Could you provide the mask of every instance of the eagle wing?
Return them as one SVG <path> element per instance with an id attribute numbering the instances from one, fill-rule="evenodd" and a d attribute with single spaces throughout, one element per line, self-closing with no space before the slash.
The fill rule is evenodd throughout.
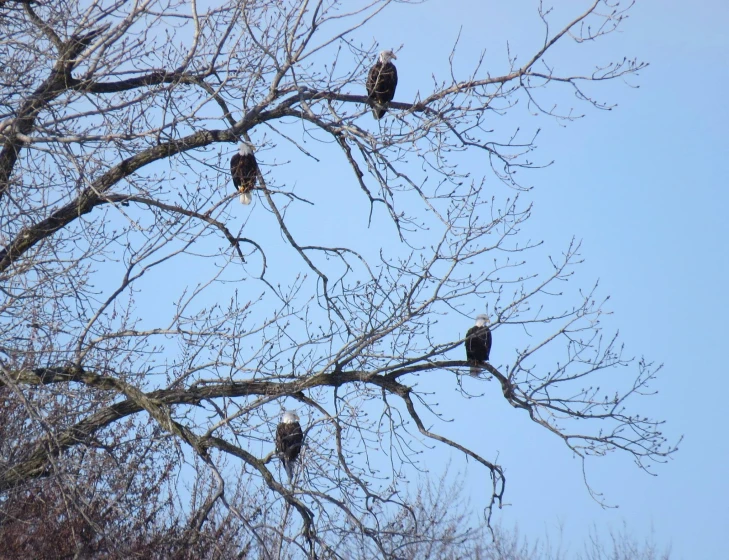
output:
<path id="1" fill-rule="evenodd" d="M 376 85 L 382 64 L 378 61 L 375 65 L 372 66 L 368 74 L 366 82 L 366 86 L 368 97 L 372 98 L 376 89 Z"/>
<path id="2" fill-rule="evenodd" d="M 388 85 L 389 93 L 389 99 L 387 99 L 387 102 L 391 101 L 394 97 L 396 89 L 398 83 L 398 79 L 397 70 L 394 64 L 388 62 L 386 70 L 388 74 L 389 86 Z"/>
<path id="3" fill-rule="evenodd" d="M 239 173 L 239 169 L 242 157 L 239 153 L 232 156 L 230 163 L 231 174 L 234 186 L 238 190 L 241 182 Z"/>
<path id="4" fill-rule="evenodd" d="M 492 334 L 488 326 L 485 326 L 486 331 L 484 334 L 485 359 L 485 361 L 489 361 L 490 357 L 490 353 L 492 345 Z"/>

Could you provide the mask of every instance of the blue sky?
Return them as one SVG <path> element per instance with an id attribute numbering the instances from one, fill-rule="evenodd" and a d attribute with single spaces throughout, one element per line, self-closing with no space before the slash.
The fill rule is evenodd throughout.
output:
<path id="1" fill-rule="evenodd" d="M 521 116 L 525 126 L 542 127 L 536 157 L 555 165 L 528 175 L 536 210 L 531 225 L 552 248 L 564 247 L 573 235 L 582 240 L 585 265 L 579 273 L 585 284 L 599 278 L 602 293 L 611 295 L 609 325 L 619 329 L 628 353 L 666 364 L 654 386 L 658 394 L 641 402 L 637 409 L 667 421 L 664 432 L 673 441 L 684 435 L 680 451 L 665 465 L 658 465 L 651 477 L 635 467 L 627 456 L 614 455 L 591 461 L 590 476 L 596 487 L 616 509 L 604 509 L 591 499 L 583 483 L 580 464 L 561 443 L 494 397 L 489 401 L 463 405 L 462 412 L 498 421 L 498 431 L 478 421 L 467 434 L 459 423 L 462 442 L 497 449 L 508 478 L 507 506 L 499 520 L 533 538 L 554 537 L 562 526 L 564 542 L 577 551 L 592 526 L 620 528 L 624 521 L 634 536 L 647 537 L 653 530 L 656 543 L 672 546 L 673 558 L 721 558 L 727 552 L 724 534 L 729 527 L 729 484 L 724 472 L 729 460 L 725 433 L 724 397 L 729 391 L 719 337 L 721 321 L 729 308 L 729 296 L 723 287 L 729 276 L 729 254 L 725 245 L 729 232 L 724 214 L 729 203 L 726 175 L 729 147 L 727 93 L 729 82 L 729 3 L 705 1 L 697 4 L 676 1 L 638 0 L 620 32 L 584 49 L 582 56 L 597 63 L 626 56 L 648 61 L 651 65 L 630 81 L 637 89 L 614 83 L 594 90 L 600 98 L 619 105 L 608 113 L 577 104 L 587 117 L 563 127 L 546 117 Z M 537 1 L 495 2 L 433 0 L 419 7 L 399 6 L 393 11 L 409 15 L 405 21 L 397 17 L 380 18 L 367 30 L 384 46 L 404 46 L 397 59 L 400 78 L 398 97 L 427 92 L 431 66 L 443 63 L 462 25 L 460 49 L 465 61 L 487 48 L 487 63 L 504 64 L 505 39 L 526 58 L 538 37 Z M 560 10 L 573 14 L 586 2 L 559 2 Z M 470 467 L 468 474 L 475 498 L 483 487 Z"/>
<path id="2" fill-rule="evenodd" d="M 653 536 L 658 545 L 671 545 L 674 559 L 723 558 L 727 551 L 723 533 L 729 528 L 729 485 L 723 472 L 729 461 L 724 428 L 723 399 L 729 388 L 720 353 L 720 320 L 729 308 L 729 296 L 723 288 L 729 274 L 725 210 L 729 203 L 724 168 L 729 157 L 729 110 L 726 105 L 729 70 L 729 3 L 704 1 L 699 9 L 674 0 L 639 0 L 618 32 L 598 42 L 558 49 L 547 60 L 563 67 L 600 64 L 628 56 L 651 63 L 627 84 L 608 82 L 590 90 L 602 100 L 618 105 L 611 111 L 596 111 L 563 91 L 554 97 L 562 107 L 574 106 L 585 118 L 565 125 L 543 115 L 533 116 L 520 105 L 498 126 L 520 126 L 525 131 L 541 130 L 534 159 L 552 166 L 524 174 L 524 182 L 535 188 L 525 196 L 535 205 L 527 233 L 544 240 L 547 253 L 563 251 L 573 236 L 581 240 L 584 262 L 575 285 L 588 287 L 599 278 L 601 295 L 611 295 L 606 327 L 619 330 L 628 353 L 665 365 L 653 387 L 658 393 L 635 404 L 635 412 L 666 420 L 664 432 L 672 444 L 684 435 L 681 448 L 666 465 L 656 465 L 653 477 L 638 469 L 624 453 L 589 461 L 588 479 L 612 508 L 603 508 L 591 498 L 582 479 L 581 465 L 560 440 L 505 403 L 495 383 L 481 385 L 485 397 L 465 402 L 454 394 L 452 377 L 436 388 L 443 412 L 457 421 L 436 428 L 506 468 L 508 505 L 494 519 L 507 527 L 517 526 L 529 539 L 561 539 L 576 553 L 593 527 L 620 529 L 624 521 L 635 538 Z M 461 32 L 455 65 L 466 75 L 485 48 L 484 68 L 495 75 L 506 73 L 506 43 L 523 63 L 540 45 L 543 33 L 536 11 L 538 1 L 431 0 L 419 6 L 395 5 L 356 35 L 361 42 L 402 49 L 398 52 L 398 102 L 429 94 L 433 75 L 445 77 L 452 45 Z M 297 205 L 288 225 L 305 243 L 331 242 L 328 229 L 316 225 L 365 218 L 351 216 L 353 195 L 359 207 L 365 200 L 340 156 L 328 160 L 325 148 L 308 139 L 323 163 L 312 162 L 296 152 L 259 152 L 273 187 L 284 185 L 317 202 L 317 206 Z M 486 501 L 484 472 L 440 447 L 426 456 L 436 474 L 452 458 L 451 473 L 462 471 L 475 507 Z M 259 200 L 248 209 L 231 208 L 231 230 L 262 232 L 276 224 Z M 589 2 L 562 0 L 554 12 L 555 29 L 585 9 Z M 510 350 L 496 332 L 492 359 L 495 366 L 508 362 Z M 274 255 L 287 243 L 278 235 L 261 235 Z M 370 229 L 372 256 L 379 250 L 378 242 L 393 232 Z M 504 196 L 513 194 L 493 177 L 486 185 Z M 463 317 L 448 317 L 447 337 L 463 324 Z M 272 274 L 290 267 L 290 260 L 271 259 Z M 263 290 L 258 284 L 253 294 L 241 286 L 241 296 L 253 299 Z M 264 128 L 253 131 L 253 142 L 262 147 Z M 220 189 L 230 189 L 226 172 L 217 177 Z M 337 243 L 350 242 L 348 230 L 339 230 Z M 376 127 L 367 114 L 358 124 Z M 453 360 L 463 356 L 460 348 L 453 352 Z"/>

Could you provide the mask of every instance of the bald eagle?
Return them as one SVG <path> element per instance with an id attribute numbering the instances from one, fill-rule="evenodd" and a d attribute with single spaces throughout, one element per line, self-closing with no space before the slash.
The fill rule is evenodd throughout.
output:
<path id="1" fill-rule="evenodd" d="M 293 480 L 293 467 L 300 453 L 304 437 L 296 412 L 289 411 L 285 411 L 280 422 L 277 427 L 276 434 L 276 450 L 282 461 L 290 482 Z"/>
<path id="2" fill-rule="evenodd" d="M 252 148 L 246 143 L 239 144 L 239 152 L 232 157 L 230 162 L 233 184 L 240 194 L 239 199 L 241 203 L 247 205 L 251 203 L 252 199 L 250 191 L 256 187 L 258 166 Z"/>
<path id="3" fill-rule="evenodd" d="M 391 50 L 381 51 L 378 60 L 370 70 L 367 78 L 366 85 L 369 100 L 372 105 L 373 114 L 376 119 L 381 119 L 387 111 L 387 106 L 394 96 L 398 80 L 396 67 L 390 60 L 398 58 Z"/>
<path id="4" fill-rule="evenodd" d="M 492 335 L 488 325 L 489 320 L 487 315 L 478 315 L 474 326 L 467 330 L 465 341 L 467 359 L 472 365 L 469 372 L 473 376 L 477 376 L 481 370 L 481 366 L 488 361 L 492 344 Z"/>

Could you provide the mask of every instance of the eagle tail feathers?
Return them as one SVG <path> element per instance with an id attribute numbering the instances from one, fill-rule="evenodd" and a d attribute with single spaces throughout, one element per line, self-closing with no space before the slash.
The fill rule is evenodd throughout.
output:
<path id="1" fill-rule="evenodd" d="M 289 483 L 291 483 L 293 479 L 294 461 L 284 458 L 283 463 L 288 477 Z"/>
<path id="2" fill-rule="evenodd" d="M 384 115 L 387 111 L 387 107 L 383 105 L 373 104 L 372 110 L 374 115 L 375 119 L 380 120 Z"/>
<path id="3" fill-rule="evenodd" d="M 482 372 L 485 366 L 485 361 L 483 362 L 473 361 L 471 366 L 470 369 L 470 375 L 476 377 Z"/>
<path id="4" fill-rule="evenodd" d="M 241 204 L 247 205 L 251 204 L 252 200 L 252 197 L 250 192 L 242 192 L 241 194 L 240 192 L 239 200 Z"/>

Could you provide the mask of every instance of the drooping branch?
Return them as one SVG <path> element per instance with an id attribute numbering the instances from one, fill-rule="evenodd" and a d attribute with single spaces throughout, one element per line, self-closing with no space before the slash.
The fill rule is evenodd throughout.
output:
<path id="1" fill-rule="evenodd" d="M 439 436 L 424 429 L 410 397 L 410 388 L 396 381 L 399 377 L 430 371 L 470 368 L 468 361 L 428 362 L 394 370 L 385 375 L 354 371 L 339 371 L 314 375 L 293 382 L 243 381 L 211 384 L 185 389 L 166 389 L 143 393 L 112 377 L 100 375 L 75 367 L 42 368 L 30 371 L 6 372 L 11 383 L 30 385 L 43 385 L 73 382 L 79 382 L 98 389 L 117 391 L 126 395 L 128 399 L 93 414 L 47 444 L 39 445 L 38 450 L 24 464 L 13 467 L 0 478 L 0 491 L 30 478 L 43 475 L 45 471 L 45 461 L 71 446 L 86 443 L 95 432 L 122 418 L 154 407 L 180 405 L 197 405 L 206 400 L 237 397 L 302 395 L 306 391 L 325 387 L 337 389 L 347 384 L 370 384 L 403 399 L 420 430 L 427 436 L 452 446 L 469 455 L 473 452 L 450 440 L 446 442 Z M 504 396 L 514 407 L 527 410 L 533 420 L 554 432 L 568 442 L 573 438 L 599 440 L 604 445 L 622 447 L 634 454 L 641 455 L 640 447 L 652 437 L 649 430 L 634 446 L 616 443 L 609 437 L 575 435 L 556 430 L 539 419 L 536 410 L 544 406 L 555 408 L 526 393 L 490 364 L 484 366 L 500 382 Z M 626 425 L 640 426 L 640 419 L 616 416 L 615 411 L 605 414 L 569 411 L 570 416 L 581 420 L 616 418 Z M 673 453 L 672 449 L 662 452 L 653 445 L 643 450 L 645 454 L 658 457 Z M 478 457 L 481 463 L 500 476 L 500 467 Z M 172 422 L 166 412 L 159 422 Z M 498 496 L 503 496 L 503 488 L 499 488 Z M 0 386 L 8 382 L 0 381 Z"/>

